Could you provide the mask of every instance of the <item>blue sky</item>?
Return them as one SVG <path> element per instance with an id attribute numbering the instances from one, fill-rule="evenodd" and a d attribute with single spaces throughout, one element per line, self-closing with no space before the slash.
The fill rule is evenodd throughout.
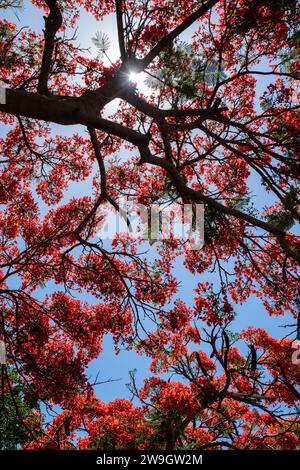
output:
<path id="1" fill-rule="evenodd" d="M 131 351 L 122 351 L 117 357 L 114 352 L 114 347 L 110 336 L 106 336 L 103 343 L 103 351 L 99 358 L 91 363 L 87 370 L 92 382 L 99 371 L 99 380 L 118 379 L 118 381 L 98 386 L 96 390 L 98 397 L 106 402 L 118 397 L 129 397 L 130 394 L 125 385 L 129 382 L 128 370 L 137 369 L 137 383 L 141 384 L 144 377 L 148 376 L 149 360 Z M 280 326 L 291 322 L 282 317 L 269 317 L 266 312 L 260 300 L 252 296 L 245 304 L 236 307 L 237 316 L 231 329 L 238 332 L 250 325 L 266 328 L 269 333 L 276 337 L 283 337 L 287 333 Z M 97 31 L 105 32 L 108 36 L 111 44 L 109 54 L 112 60 L 116 59 L 118 55 L 115 17 L 111 15 L 103 22 L 97 23 L 88 13 L 83 13 L 78 27 L 78 39 L 81 46 L 85 48 L 89 47 L 92 55 L 97 56 L 97 51 L 91 40 Z M 182 259 L 178 259 L 175 266 L 174 273 L 181 283 L 176 297 L 180 298 L 189 305 L 193 307 L 194 289 L 198 282 L 207 280 L 217 283 L 217 278 L 215 274 L 207 274 L 194 276 L 185 269 L 182 264 Z M 20 14 L 20 21 L 22 25 L 29 26 L 37 32 L 41 31 L 43 27 L 42 11 L 35 8 L 26 0 L 24 9 Z M 256 207 L 261 208 L 267 204 L 269 197 L 264 190 L 258 179 L 251 176 L 249 181 Z M 90 179 L 83 183 L 72 183 L 66 195 L 67 199 L 72 197 L 91 193 Z M 53 130 L 58 133 L 70 135 L 74 132 L 82 132 L 79 126 L 62 127 L 54 125 Z M 266 77 L 258 77 L 257 91 L 260 95 L 270 80 Z M 44 289 L 40 289 L 38 296 L 42 298 L 47 294 L 58 288 L 50 284 Z M 12 13 L 6 13 L 5 16 L 12 21 L 18 21 Z M 48 209 L 45 204 L 39 201 L 42 213 Z M 110 105 L 108 113 L 112 111 L 114 105 Z M 82 300 L 87 300 L 88 296 L 84 296 Z M 190 33 L 185 33 L 186 39 Z M 0 132 L 3 136 L 4 129 Z"/>

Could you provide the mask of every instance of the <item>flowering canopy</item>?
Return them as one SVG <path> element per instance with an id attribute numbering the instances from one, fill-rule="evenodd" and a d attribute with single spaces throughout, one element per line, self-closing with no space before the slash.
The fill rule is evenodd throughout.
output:
<path id="1" fill-rule="evenodd" d="M 6 346 L 9 363 L 26 388 L 26 394 L 51 405 L 60 405 L 62 412 L 46 427 L 39 418 L 21 419 L 30 431 L 25 448 L 86 449 L 173 448 L 294 449 L 298 446 L 299 425 L 296 417 L 300 369 L 291 361 L 293 338 L 273 339 L 262 329 L 247 328 L 240 336 L 243 346 L 230 331 L 236 304 L 242 304 L 253 294 L 262 300 L 267 314 L 297 317 L 299 306 L 299 241 L 292 226 L 299 221 L 297 187 L 299 168 L 299 54 L 299 13 L 296 0 L 156 0 L 88 0 L 31 0 L 45 20 L 43 35 L 0 19 L 1 79 L 6 87 L 0 110 L 4 132 L 0 140 L 0 246 L 0 282 L 1 334 Z M 138 239 L 116 237 L 109 248 L 96 236 L 105 216 L 106 202 L 119 211 L 118 198 L 129 194 L 135 203 L 150 206 L 162 198 L 182 204 L 205 203 L 205 244 L 201 251 L 192 251 L 175 239 L 157 243 L 155 259 L 142 254 Z M 97 399 L 86 375 L 86 366 L 101 353 L 104 334 L 111 333 L 117 347 L 133 348 L 151 358 L 151 375 L 139 391 L 132 376 L 132 393 L 140 400 L 137 406 L 122 398 L 106 404 Z M 80 47 L 73 32 L 84 8 L 99 22 L 113 13 L 117 27 L 119 58 L 114 62 L 107 63 L 108 38 L 99 33 L 94 41 L 100 52 L 96 58 Z M 179 255 L 198 283 L 193 306 L 174 300 L 180 281 L 171 269 Z M 129 77 L 131 72 L 147 74 L 148 93 L 141 94 Z M 80 196 L 67 199 L 71 182 L 87 182 Z M 2 393 L 10 393 L 10 373 L 3 374 Z M 205 273 L 215 272 L 219 280 L 213 285 L 203 280 Z M 269 197 L 254 206 L 256 188 Z M 50 290 L 42 300 L 38 291 L 42 285 Z M 258 87 L 261 77 L 269 79 L 265 90 Z M 114 112 L 107 118 L 107 105 L 114 102 Z M 10 7 L 14 2 L 0 2 L 0 7 Z M 62 126 L 71 126 L 67 134 Z"/>

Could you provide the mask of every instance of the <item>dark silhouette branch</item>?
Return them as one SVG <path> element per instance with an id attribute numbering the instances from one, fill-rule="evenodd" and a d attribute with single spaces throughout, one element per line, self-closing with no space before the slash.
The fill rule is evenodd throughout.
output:
<path id="1" fill-rule="evenodd" d="M 116 14 L 117 22 L 118 36 L 119 46 L 121 58 L 123 62 L 127 59 L 127 55 L 125 47 L 124 29 L 122 15 L 123 17 L 123 0 L 116 0 Z"/>
<path id="2" fill-rule="evenodd" d="M 51 69 L 53 53 L 55 45 L 55 37 L 57 32 L 60 28 L 62 24 L 63 19 L 58 5 L 57 0 L 44 0 L 50 10 L 49 15 L 45 19 L 44 44 L 44 48 L 40 73 L 38 83 L 37 91 L 40 93 L 48 93 L 48 80 Z"/>

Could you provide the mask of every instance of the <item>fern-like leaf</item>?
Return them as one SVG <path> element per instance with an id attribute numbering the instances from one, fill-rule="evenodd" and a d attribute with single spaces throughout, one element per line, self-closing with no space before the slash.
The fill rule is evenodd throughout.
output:
<path id="1" fill-rule="evenodd" d="M 95 36 L 92 39 L 93 44 L 97 47 L 99 51 L 99 55 L 104 55 L 108 50 L 110 46 L 110 42 L 108 37 L 105 33 L 99 32 L 97 32 Z"/>

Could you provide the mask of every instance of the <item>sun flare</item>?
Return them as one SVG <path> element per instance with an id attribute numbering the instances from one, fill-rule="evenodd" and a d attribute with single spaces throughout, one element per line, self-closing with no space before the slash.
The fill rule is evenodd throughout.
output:
<path id="1" fill-rule="evenodd" d="M 143 72 L 138 73 L 134 71 L 130 71 L 128 75 L 130 82 L 136 86 L 139 92 L 143 93 L 144 94 L 149 94 L 149 88 L 146 83 L 147 75 Z"/>

